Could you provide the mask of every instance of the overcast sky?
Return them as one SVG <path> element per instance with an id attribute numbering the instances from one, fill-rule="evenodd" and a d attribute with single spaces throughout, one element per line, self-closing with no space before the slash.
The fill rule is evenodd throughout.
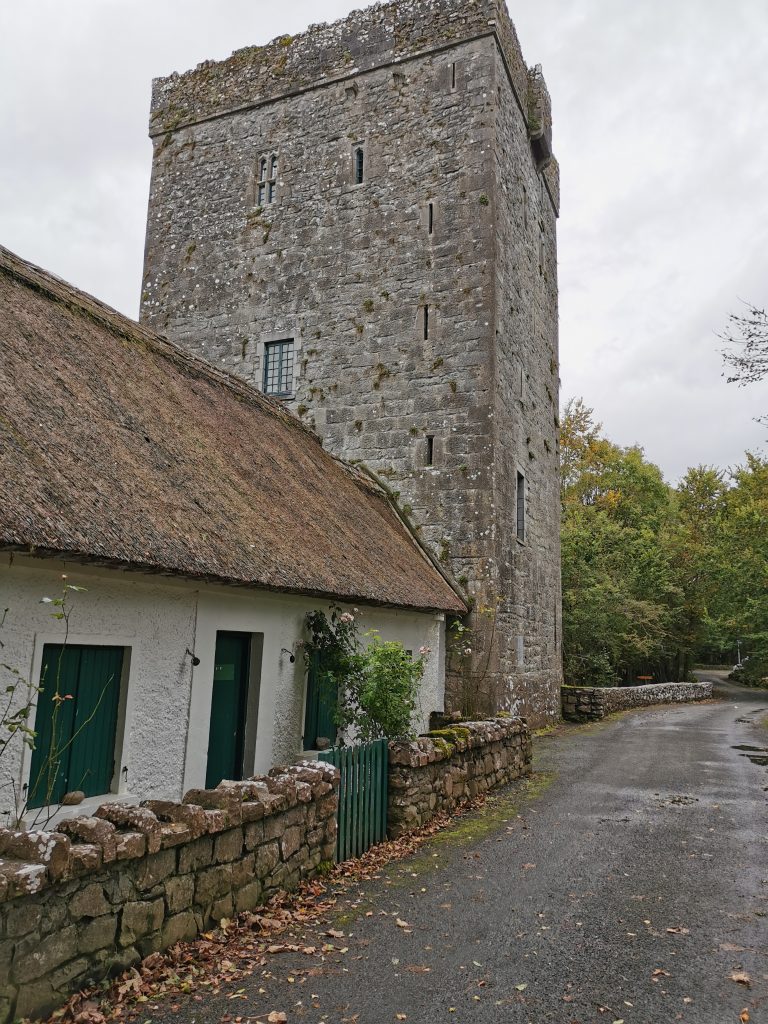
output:
<path id="1" fill-rule="evenodd" d="M 717 335 L 741 299 L 768 305 L 768 1 L 759 0 L 511 0 L 510 7 L 528 64 L 542 63 L 554 104 L 554 147 L 562 168 L 562 207 L 559 236 L 562 397 L 583 396 L 614 441 L 641 444 L 672 481 L 691 464 L 733 465 L 766 442 L 766 430 L 752 418 L 768 410 L 768 386 L 740 389 L 724 382 Z M 151 79 L 322 21 L 342 17 L 360 3 L 330 0 L 0 0 L 0 242 L 132 316 L 137 316 L 151 153 L 147 130 Z"/>

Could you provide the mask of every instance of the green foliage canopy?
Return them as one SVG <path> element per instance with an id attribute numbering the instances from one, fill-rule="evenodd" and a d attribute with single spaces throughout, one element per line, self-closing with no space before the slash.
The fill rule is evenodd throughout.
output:
<path id="1" fill-rule="evenodd" d="M 569 402 L 562 417 L 561 446 L 562 477 L 563 643 L 565 680 L 573 684 L 609 685 L 634 681 L 638 675 L 652 675 L 655 681 L 686 677 L 693 660 L 735 659 L 737 636 L 751 655 L 749 674 L 757 678 L 768 673 L 768 461 L 748 452 L 745 464 L 728 473 L 705 465 L 690 469 L 676 489 L 666 483 L 659 468 L 646 460 L 640 447 L 623 448 L 606 439 L 591 410 L 579 400 Z"/>

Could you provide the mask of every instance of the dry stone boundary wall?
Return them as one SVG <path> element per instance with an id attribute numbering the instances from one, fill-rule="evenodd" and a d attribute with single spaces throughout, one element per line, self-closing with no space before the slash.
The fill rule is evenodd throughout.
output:
<path id="1" fill-rule="evenodd" d="M 670 683 L 631 687 L 562 687 L 562 709 L 564 718 L 573 721 L 583 721 L 598 720 L 613 712 L 647 705 L 667 703 L 684 703 L 712 698 L 712 683 Z"/>
<path id="2" fill-rule="evenodd" d="M 242 782 L 223 782 L 214 790 L 190 790 L 181 802 L 150 800 L 137 807 L 105 802 L 92 816 L 81 816 L 56 824 L 56 831 L 20 832 L 0 828 L 0 1024 L 22 1017 L 42 1015 L 66 1001 L 72 992 L 126 969 L 148 955 L 194 937 L 214 922 L 257 906 L 278 889 L 290 890 L 335 856 L 339 781 L 338 769 L 322 762 L 303 762 Z M 480 722 L 460 722 L 412 741 L 391 742 L 389 749 L 388 833 L 394 838 L 466 800 L 530 772 L 531 738 L 525 719 L 506 716 Z"/>
<path id="3" fill-rule="evenodd" d="M 531 736 L 524 718 L 499 717 L 483 722 L 462 722 L 444 729 L 436 730 L 414 742 L 398 741 L 390 744 L 389 761 L 388 836 L 394 838 L 428 821 L 437 813 L 454 809 L 461 802 L 531 772 Z"/>
<path id="4" fill-rule="evenodd" d="M 215 921 L 256 906 L 277 889 L 293 889 L 323 861 L 333 860 L 336 840 L 339 776 L 334 766 L 320 763 L 301 763 L 243 782 L 224 782 L 215 790 L 191 790 L 181 803 L 149 800 L 139 807 L 104 803 L 92 817 L 79 817 L 59 824 L 54 832 L 0 832 L 0 1023 L 47 1013 L 84 985 L 126 969 L 151 953 L 192 938 Z"/>

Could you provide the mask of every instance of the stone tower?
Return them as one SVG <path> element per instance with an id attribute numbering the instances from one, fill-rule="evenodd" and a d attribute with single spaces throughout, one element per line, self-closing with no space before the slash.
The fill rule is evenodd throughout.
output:
<path id="1" fill-rule="evenodd" d="M 451 706 L 472 713 L 505 708 L 542 723 L 559 715 L 560 619 L 556 218 L 559 199 L 557 164 L 552 156 L 550 100 L 539 68 L 528 69 L 503 0 L 398 0 L 354 12 L 345 20 L 249 49 L 154 82 L 150 128 L 154 151 L 141 308 L 143 322 L 279 398 L 318 433 L 327 449 L 348 460 L 362 461 L 389 485 L 422 537 L 475 602 L 467 633 L 456 632 L 447 694 Z"/>

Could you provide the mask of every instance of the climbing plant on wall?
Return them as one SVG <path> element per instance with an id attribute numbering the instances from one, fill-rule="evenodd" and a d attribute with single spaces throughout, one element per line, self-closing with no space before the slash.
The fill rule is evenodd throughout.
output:
<path id="1" fill-rule="evenodd" d="M 307 614 L 308 639 L 305 644 L 304 653 L 307 669 L 316 671 L 319 685 L 335 698 L 334 719 L 344 738 L 365 742 L 382 738 L 390 739 L 409 736 L 413 731 L 413 720 L 417 706 L 419 687 L 430 651 L 428 647 L 422 647 L 414 658 L 399 641 L 384 641 L 375 629 L 360 635 L 355 614 L 332 604 L 327 615 L 322 609 Z"/>

